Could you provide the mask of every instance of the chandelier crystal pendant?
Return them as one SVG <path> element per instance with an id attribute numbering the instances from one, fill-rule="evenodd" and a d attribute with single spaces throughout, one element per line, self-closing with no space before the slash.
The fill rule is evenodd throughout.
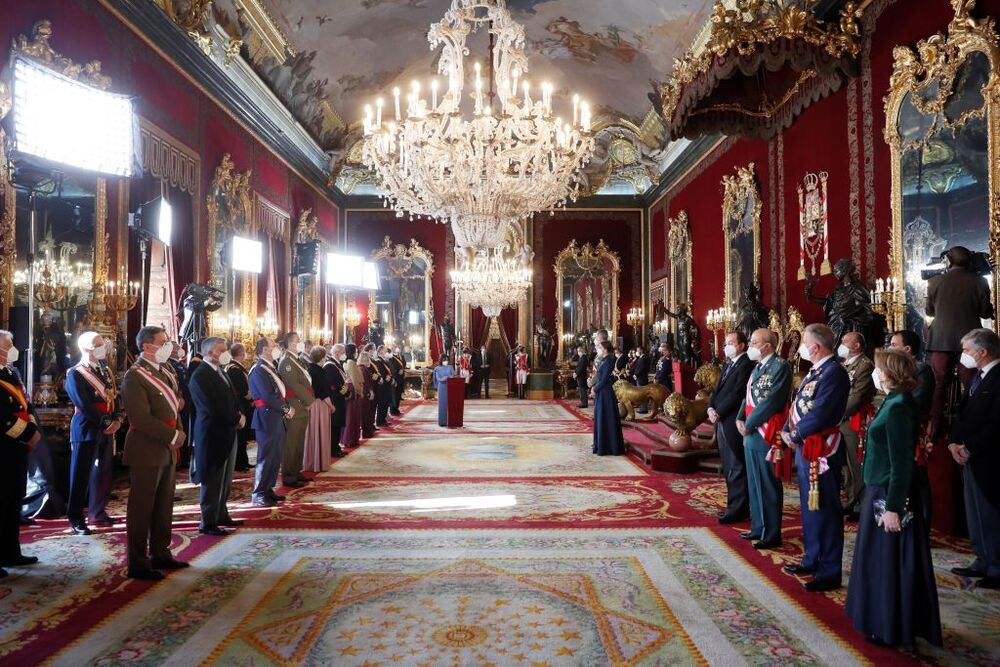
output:
<path id="1" fill-rule="evenodd" d="M 437 71 L 447 80 L 442 91 L 436 78 L 425 87 L 415 80 L 403 101 L 399 88 L 393 89 L 392 110 L 381 97 L 365 108 L 362 160 L 373 172 L 384 191 L 384 201 L 401 215 L 424 216 L 452 225 L 457 246 L 491 250 L 502 245 L 509 225 L 526 219 L 535 212 L 560 207 L 577 198 L 583 178 L 582 169 L 590 159 L 594 148 L 590 106 L 574 94 L 572 109 L 565 118 L 553 115 L 552 100 L 554 88 L 549 82 L 535 88 L 539 97 L 532 98 L 532 85 L 523 77 L 528 70 L 523 26 L 513 21 L 505 0 L 453 0 L 442 21 L 431 25 L 427 36 L 432 50 L 442 45 Z M 485 26 L 491 38 L 489 80 L 485 82 L 482 64 L 474 63 L 474 91 L 465 97 L 467 37 Z"/>

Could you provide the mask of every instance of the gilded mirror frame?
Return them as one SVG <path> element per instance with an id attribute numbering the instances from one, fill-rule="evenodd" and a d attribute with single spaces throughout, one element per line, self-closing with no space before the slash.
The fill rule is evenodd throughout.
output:
<path id="1" fill-rule="evenodd" d="M 238 234 L 256 238 L 256 231 L 253 216 L 253 200 L 249 184 L 252 171 L 237 172 L 230 153 L 225 153 L 220 164 L 216 167 L 206 199 L 208 218 L 206 253 L 208 263 L 207 280 L 208 284 L 214 284 L 216 280 L 215 269 L 216 240 L 220 230 L 227 230 L 232 234 Z M 257 276 L 249 280 L 243 280 L 239 296 L 233 294 L 235 303 L 247 322 L 247 327 L 252 327 L 257 321 L 256 298 Z M 225 219 L 220 215 L 219 198 L 224 198 L 230 208 L 237 208 L 243 211 L 243 227 L 237 228 L 231 216 Z M 220 332 L 214 323 L 214 318 L 210 318 L 210 329 L 215 336 L 225 332 Z"/>
<path id="2" fill-rule="evenodd" d="M 681 302 L 690 307 L 693 293 L 692 287 L 693 277 L 692 242 L 688 213 L 682 209 L 675 218 L 668 218 L 668 237 L 669 283 L 667 304 L 672 312 L 676 311 Z M 686 277 L 687 290 L 685 294 L 681 295 L 676 294 L 677 279 L 682 271 Z"/>
<path id="3" fill-rule="evenodd" d="M 424 342 L 426 349 L 423 362 L 413 362 L 415 368 L 432 367 L 434 363 L 431 353 L 431 337 L 433 333 L 434 312 L 433 305 L 433 281 L 434 267 L 433 254 L 412 237 L 408 246 L 401 243 L 394 243 L 389 235 L 385 235 L 382 246 L 371 253 L 369 260 L 376 263 L 390 259 L 419 259 L 425 263 L 424 282 L 424 304 L 425 312 L 424 335 Z M 369 291 L 369 322 L 376 311 L 376 291 Z M 379 277 L 384 279 L 383 274 Z"/>
<path id="4" fill-rule="evenodd" d="M 301 311 L 297 299 L 294 304 L 295 308 L 291 325 L 298 330 L 303 339 L 312 339 L 316 342 L 314 334 L 321 329 L 321 315 L 320 300 L 323 286 L 321 282 L 322 272 L 312 273 L 313 281 L 302 294 Z M 295 229 L 294 240 L 295 244 L 300 244 L 318 241 L 320 245 L 319 257 L 321 262 L 326 253 L 326 244 L 318 230 L 318 217 L 312 213 L 312 208 L 306 208 L 299 215 Z M 302 289 L 298 282 L 300 276 L 293 276 L 296 292 Z M 303 326 L 299 327 L 300 321 Z"/>
<path id="5" fill-rule="evenodd" d="M 884 135 L 891 152 L 891 197 L 892 223 L 890 245 L 890 273 L 905 286 L 902 163 L 903 158 L 902 137 L 898 131 L 898 117 L 907 94 L 923 91 L 933 84 L 938 84 L 938 93 L 929 101 L 921 102 L 929 113 L 941 113 L 953 93 L 953 84 L 960 68 L 973 53 L 982 53 L 987 57 L 990 67 L 989 79 L 982 89 L 984 101 L 982 110 L 966 114 L 951 124 L 945 117 L 941 130 L 962 125 L 972 115 L 985 113 L 987 122 L 988 156 L 988 250 L 994 266 L 992 296 L 994 309 L 1000 304 L 996 287 L 1000 278 L 1000 155 L 997 151 L 1000 134 L 1000 45 L 992 18 L 977 19 L 970 16 L 976 0 L 950 0 L 955 13 L 946 33 L 938 33 L 917 43 L 916 49 L 900 45 L 893 50 L 894 63 L 889 92 L 885 99 L 886 123 Z M 904 300 L 890 316 L 889 323 L 893 329 L 903 328 L 907 304 L 904 289 Z M 1000 318 L 994 317 L 994 329 L 1000 330 Z"/>
<path id="6" fill-rule="evenodd" d="M 731 256 L 733 241 L 737 233 L 750 232 L 753 245 L 752 273 L 754 285 L 760 285 L 760 269 L 761 247 L 760 235 L 762 208 L 762 201 L 755 175 L 755 164 L 751 161 L 746 167 L 737 167 L 734 175 L 724 176 L 722 180 L 723 189 L 722 222 L 724 241 L 724 256 L 725 278 L 724 290 L 725 306 L 735 308 L 741 295 L 731 293 Z M 737 218 L 744 219 L 747 212 L 747 199 L 753 197 L 753 207 L 750 213 L 751 230 L 740 229 L 734 234 L 730 229 L 730 220 Z"/>
<path id="7" fill-rule="evenodd" d="M 564 339 L 565 335 L 562 302 L 565 270 L 564 265 L 570 261 L 576 262 L 579 267 L 581 261 L 610 261 L 612 267 L 611 278 L 610 322 L 609 338 L 612 343 L 617 339 L 618 324 L 619 278 L 621 263 L 617 253 L 609 248 L 601 238 L 595 246 L 588 242 L 580 246 L 574 238 L 555 258 L 553 267 L 556 277 L 555 293 L 556 297 L 555 327 L 558 344 L 557 351 L 557 359 L 561 361 L 564 357 L 565 348 Z"/>

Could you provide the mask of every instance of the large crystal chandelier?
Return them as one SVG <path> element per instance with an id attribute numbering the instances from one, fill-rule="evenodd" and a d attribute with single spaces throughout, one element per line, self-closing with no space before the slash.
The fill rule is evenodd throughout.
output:
<path id="1" fill-rule="evenodd" d="M 452 225 L 457 246 L 491 251 L 503 244 L 509 224 L 521 222 L 535 212 L 561 206 L 576 199 L 582 179 L 581 169 L 590 159 L 594 146 L 589 105 L 574 94 L 572 109 L 565 118 L 552 115 L 553 85 L 543 82 L 538 99 L 532 97 L 532 85 L 523 77 L 527 70 L 524 28 L 513 20 L 504 0 L 454 0 L 441 22 L 432 24 L 427 36 L 432 49 L 442 46 L 437 71 L 446 78 L 446 87 L 439 95 L 439 81 L 433 80 L 425 87 L 415 80 L 403 101 L 399 88 L 394 89 L 391 113 L 381 97 L 365 108 L 362 158 L 380 182 L 387 205 L 412 216 L 426 216 Z M 466 37 L 486 26 L 491 41 L 488 81 L 484 81 L 482 64 L 474 63 L 475 90 L 464 99 Z"/>
<path id="2" fill-rule="evenodd" d="M 476 251 L 469 248 L 464 249 L 456 259 L 458 268 L 450 272 L 453 285 L 462 299 L 472 305 L 481 307 L 486 317 L 497 317 L 504 308 L 516 306 L 524 295 L 532 280 L 531 260 L 534 254 L 523 244 L 516 254 L 510 251 L 510 246 L 502 245 L 495 248 Z"/>

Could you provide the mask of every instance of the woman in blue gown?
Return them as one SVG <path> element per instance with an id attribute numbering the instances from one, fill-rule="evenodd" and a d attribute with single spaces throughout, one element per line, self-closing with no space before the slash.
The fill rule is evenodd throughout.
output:
<path id="1" fill-rule="evenodd" d="M 447 355 L 443 355 L 440 360 L 440 365 L 434 369 L 433 376 L 433 380 L 438 402 L 438 420 L 439 426 L 447 426 L 447 399 L 446 382 L 447 378 L 452 377 L 456 375 L 455 370 L 449 363 L 449 359 Z"/>
<path id="2" fill-rule="evenodd" d="M 594 410 L 594 437 L 593 452 L 598 455 L 623 455 L 625 451 L 621 424 L 617 401 L 612 386 L 615 380 L 613 373 L 616 365 L 611 344 L 605 340 L 597 344 L 598 366 L 596 380 L 593 387 L 595 397 Z"/>

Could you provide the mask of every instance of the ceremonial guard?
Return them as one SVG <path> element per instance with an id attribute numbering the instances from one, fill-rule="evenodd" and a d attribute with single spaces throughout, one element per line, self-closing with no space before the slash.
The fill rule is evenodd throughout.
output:
<path id="1" fill-rule="evenodd" d="M 776 355 L 777 335 L 768 329 L 758 329 L 752 334 L 747 351 L 748 360 L 757 363 L 746 386 L 745 400 L 738 410 L 737 430 L 743 437 L 748 485 L 751 526 L 749 531 L 740 535 L 742 539 L 755 540 L 754 547 L 761 549 L 777 548 L 782 542 L 781 523 L 783 507 L 783 486 L 779 471 L 784 454 L 780 434 L 787 417 L 792 380 L 791 368 L 788 363 Z"/>
<path id="2" fill-rule="evenodd" d="M 406 363 L 401 354 L 398 346 L 393 349 L 388 361 L 394 382 L 392 394 L 392 401 L 390 407 L 390 413 L 394 416 L 399 416 L 402 414 L 400 409 L 405 387 L 405 381 Z"/>
<path id="3" fill-rule="evenodd" d="M 584 345 L 578 345 L 577 350 L 577 359 L 574 374 L 579 395 L 579 408 L 588 408 L 589 387 L 588 383 L 590 367 L 590 360 Z"/>
<path id="4" fill-rule="evenodd" d="M 350 390 L 343 364 L 346 358 L 344 345 L 339 343 L 331 347 L 331 355 L 323 365 L 323 370 L 330 389 L 330 396 L 333 406 L 331 417 L 331 456 L 337 458 L 342 457 L 346 455 L 340 444 L 341 437 L 344 427 L 347 414 L 348 403 L 346 398 Z"/>
<path id="5" fill-rule="evenodd" d="M 783 441 L 796 450 L 796 463 L 800 492 L 805 553 L 801 564 L 786 566 L 790 574 L 811 574 L 814 578 L 805 584 L 806 590 L 812 592 L 838 589 L 842 583 L 843 517 L 840 496 L 840 474 L 845 457 L 839 426 L 845 412 L 850 382 L 847 372 L 835 359 L 833 348 L 836 339 L 831 328 L 821 323 L 806 326 L 799 352 L 802 358 L 814 364 L 803 380 L 792 402 L 790 417 L 782 432 Z"/>
<path id="6" fill-rule="evenodd" d="M 103 527 L 113 526 L 113 522 L 105 510 L 111 493 L 114 446 L 114 436 L 124 420 L 115 409 L 115 392 L 110 374 L 100 364 L 108 352 L 103 337 L 94 331 L 87 331 L 78 336 L 77 343 L 82 359 L 67 372 L 65 388 L 74 408 L 70 431 L 71 457 L 67 518 L 73 531 L 81 535 L 90 534 L 83 510 L 86 505 L 91 523 Z"/>
<path id="7" fill-rule="evenodd" d="M 672 361 L 668 344 L 665 342 L 659 345 L 660 356 L 655 367 L 654 383 L 664 386 L 673 391 L 674 387 Z"/>
<path id="8" fill-rule="evenodd" d="M 388 415 L 394 389 L 394 383 L 392 371 L 388 364 L 388 360 L 391 355 L 390 351 L 383 346 L 379 346 L 372 360 L 372 367 L 375 396 L 375 422 L 377 426 L 389 426 Z"/>
<path id="9" fill-rule="evenodd" d="M 846 498 L 844 505 L 844 515 L 854 522 L 858 520 L 859 507 L 864 491 L 861 465 L 863 458 L 863 444 L 865 440 L 865 432 L 874 412 L 872 402 L 875 395 L 875 388 L 872 377 L 875 365 L 865 354 L 865 340 L 862 334 L 855 332 L 850 332 L 843 335 L 838 351 L 838 356 L 844 359 L 843 366 L 847 371 L 850 382 L 850 387 L 844 419 L 839 426 L 845 447 L 844 487 Z"/>
<path id="10" fill-rule="evenodd" d="M 730 360 L 724 368 L 716 388 L 711 397 L 708 412 L 710 420 L 715 426 L 716 437 L 722 461 L 722 466 L 727 488 L 727 508 L 719 514 L 719 523 L 728 524 L 744 521 L 749 516 L 747 475 L 743 437 L 736 425 L 737 419 L 747 416 L 745 412 L 739 412 L 740 405 L 745 398 L 747 385 L 755 364 L 746 354 L 748 340 L 740 330 L 725 335 L 725 356 Z"/>
<path id="11" fill-rule="evenodd" d="M 518 398 L 522 399 L 526 399 L 527 381 L 529 373 L 528 360 L 527 355 L 523 346 L 518 346 L 516 354 L 514 358 L 515 378 L 517 388 Z"/>
<path id="12" fill-rule="evenodd" d="M 180 419 L 181 398 L 171 382 L 172 376 L 164 367 L 174 348 L 162 327 L 145 326 L 138 333 L 135 341 L 141 355 L 125 374 L 122 389 L 125 412 L 129 422 L 129 431 L 126 437 L 123 463 L 129 467 L 130 485 L 126 518 L 128 545 L 128 577 L 145 580 L 156 580 L 164 578 L 158 570 L 184 568 L 189 564 L 174 559 L 170 549 L 177 455 L 186 438 Z"/>
<path id="13" fill-rule="evenodd" d="M 253 506 L 273 506 L 285 498 L 275 493 L 274 489 L 283 457 L 286 437 L 286 420 L 294 416 L 294 409 L 288 404 L 286 387 L 275 366 L 281 355 L 281 349 L 270 338 L 262 338 L 257 341 L 255 350 L 257 359 L 249 374 L 249 389 L 254 401 L 253 427 L 257 444 L 257 461 L 255 471 L 255 482 L 251 498 Z"/>
<path id="14" fill-rule="evenodd" d="M 466 397 L 469 396 L 469 388 L 472 376 L 472 370 L 471 355 L 468 351 L 464 351 L 458 355 L 458 375 L 464 379 L 466 386 Z"/>
<path id="15" fill-rule="evenodd" d="M 13 335 L 8 331 L 0 330 L 0 429 L 3 435 L 0 439 L 2 462 L 0 466 L 0 566 L 23 566 L 38 563 L 37 557 L 22 555 L 19 542 L 21 505 L 25 490 L 29 450 L 40 441 L 42 434 L 33 414 L 19 374 L 13 367 L 19 356 L 18 350 L 13 343 Z M 0 567 L 0 577 L 7 577 L 7 571 Z"/>
<path id="16" fill-rule="evenodd" d="M 285 487 L 299 488 L 309 481 L 302 473 L 306 433 L 308 428 L 310 414 L 309 409 L 314 399 L 311 377 L 306 367 L 301 364 L 298 354 L 305 347 L 295 332 L 288 332 L 281 342 L 282 353 L 278 363 L 278 373 L 286 388 L 286 399 L 292 410 L 288 420 L 282 467 L 282 479 Z"/>
<path id="17" fill-rule="evenodd" d="M 248 371 L 244 365 L 246 357 L 246 347 L 241 343 L 234 343 L 230 349 L 231 361 L 225 369 L 238 400 L 240 410 L 244 417 L 244 426 L 237 431 L 237 449 L 235 467 L 235 471 L 246 472 L 252 467 L 249 462 L 248 453 L 248 443 L 253 437 L 252 419 L 253 411 L 253 400 L 249 391 Z"/>

